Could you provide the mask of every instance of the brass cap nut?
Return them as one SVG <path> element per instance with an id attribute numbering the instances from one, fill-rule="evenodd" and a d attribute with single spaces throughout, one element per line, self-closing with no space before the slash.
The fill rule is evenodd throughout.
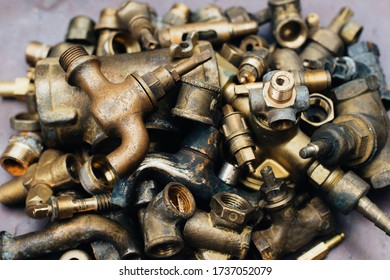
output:
<path id="1" fill-rule="evenodd" d="M 235 194 L 226 192 L 222 192 L 213 196 L 210 203 L 213 224 L 216 226 L 229 227 L 230 223 L 232 228 L 243 225 L 247 222 L 254 210 L 251 204 L 243 198 Z"/>

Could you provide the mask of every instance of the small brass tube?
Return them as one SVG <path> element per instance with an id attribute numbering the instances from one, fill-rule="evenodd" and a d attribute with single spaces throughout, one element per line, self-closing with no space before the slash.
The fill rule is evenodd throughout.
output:
<path id="1" fill-rule="evenodd" d="M 139 259 L 139 253 L 135 246 L 132 236 L 118 223 L 112 220 L 96 215 L 89 214 L 79 216 L 63 222 L 54 223 L 42 231 L 30 233 L 15 237 L 4 231 L 0 233 L 0 260 L 6 260 L 29 259 L 51 253 L 58 252 L 74 248 L 81 244 L 96 240 L 103 240 L 112 243 L 115 247 L 122 259 Z"/>

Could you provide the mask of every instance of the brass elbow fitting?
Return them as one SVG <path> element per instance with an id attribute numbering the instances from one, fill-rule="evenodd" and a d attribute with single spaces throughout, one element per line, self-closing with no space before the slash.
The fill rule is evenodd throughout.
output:
<path id="1" fill-rule="evenodd" d="M 266 203 L 264 210 L 268 212 L 272 225 L 267 229 L 254 232 L 252 236 L 253 241 L 262 258 L 266 260 L 281 258 L 287 254 L 295 252 L 303 247 L 316 237 L 329 234 L 335 229 L 335 221 L 328 207 L 318 198 L 314 198 L 303 208 L 299 210 L 293 205 L 292 201 L 294 194 L 292 190 L 287 187 L 286 183 L 282 180 L 276 179 L 271 167 L 267 166 L 262 169 L 261 172 L 264 183 L 259 190 L 264 196 Z"/>
<path id="2" fill-rule="evenodd" d="M 257 91 L 253 91 L 250 93 L 249 100 L 251 111 L 255 116 L 266 123 L 271 129 L 280 131 L 289 129 L 297 123 L 297 114 L 309 108 L 309 92 L 306 86 L 296 86 L 294 78 L 291 73 L 284 71 L 273 71 L 266 74 L 264 78 L 264 85 L 263 89 Z"/>
<path id="3" fill-rule="evenodd" d="M 151 22 L 151 12 L 148 4 L 144 3 L 140 3 L 133 1 L 128 1 L 123 3 L 117 12 L 118 19 L 122 25 L 126 26 L 134 38 L 136 38 L 142 45 L 145 49 L 149 50 L 153 50 L 158 46 L 158 42 L 154 36 L 154 27 Z"/>
<path id="4" fill-rule="evenodd" d="M 324 58 L 337 56 L 341 56 L 344 51 L 344 43 L 342 39 L 339 34 L 343 26 L 350 20 L 353 15 L 353 13 L 351 9 L 347 7 L 343 7 L 340 11 L 338 15 L 333 19 L 328 28 L 319 28 L 311 37 L 311 41 L 305 48 L 300 55 L 301 59 L 318 60 Z"/>
<path id="5" fill-rule="evenodd" d="M 38 160 L 43 150 L 43 141 L 41 137 L 36 133 L 32 132 L 20 132 L 19 134 L 11 136 L 8 142 L 8 144 L 5 150 L 0 157 L 0 161 L 3 168 L 10 174 L 14 176 L 21 176 L 25 174 L 29 166 Z"/>
<path id="6" fill-rule="evenodd" d="M 115 150 L 107 155 L 107 161 L 116 175 L 121 178 L 135 170 L 145 157 L 149 147 L 149 137 L 143 119 L 144 114 L 152 111 L 156 108 L 158 99 L 162 98 L 169 89 L 179 82 L 180 77 L 211 58 L 210 52 L 204 52 L 176 65 L 175 67 L 169 65 L 161 67 L 140 77 L 137 73 L 130 74 L 123 83 L 115 84 L 111 83 L 102 73 L 100 67 L 100 60 L 94 56 L 89 56 L 81 46 L 74 46 L 65 51 L 60 58 L 60 64 L 66 72 L 67 80 L 69 84 L 81 87 L 91 100 L 91 113 L 104 131 L 110 136 L 120 137 L 122 141 L 120 146 Z"/>
<path id="7" fill-rule="evenodd" d="M 161 47 L 168 47 L 172 44 L 181 42 L 183 37 L 184 39 L 187 34 L 193 31 L 197 32 L 200 40 L 207 40 L 214 44 L 220 44 L 229 41 L 234 38 L 257 33 L 258 29 L 257 22 L 253 21 L 238 23 L 218 22 L 199 22 L 191 23 L 179 26 L 172 26 L 168 28 L 158 31 L 157 34 Z"/>
<path id="8" fill-rule="evenodd" d="M 177 183 L 169 183 L 160 193 L 155 196 L 145 209 L 142 209 L 139 214 L 144 236 L 145 252 L 148 256 L 158 258 L 169 257 L 178 253 L 184 246 L 181 234 L 179 227 L 179 223 L 191 217 L 195 212 L 196 207 L 194 198 L 189 190 L 181 184 Z"/>
<path id="9" fill-rule="evenodd" d="M 187 220 L 183 232 L 183 238 L 188 246 L 202 250 L 204 249 L 214 251 L 228 256 L 228 258 L 237 259 L 243 259 L 249 250 L 252 228 L 246 225 L 254 210 L 250 203 L 241 197 L 235 194 L 225 192 L 221 192 L 212 197 L 210 204 L 211 212 L 207 213 L 200 210 L 196 211 L 193 217 Z"/>
<path id="10" fill-rule="evenodd" d="M 244 118 L 241 113 L 233 110 L 232 106 L 227 104 L 221 109 L 224 115 L 221 128 L 226 140 L 226 142 L 230 152 L 235 158 L 239 167 L 246 166 L 250 172 L 254 172 L 253 163 L 256 159 L 254 151 L 255 149 L 255 145 L 253 140 L 249 129 Z"/>
<path id="11" fill-rule="evenodd" d="M 0 260 L 30 259 L 51 253 L 59 252 L 77 247 L 78 245 L 97 240 L 103 240 L 112 244 L 118 252 L 122 259 L 140 259 L 140 253 L 134 243 L 133 238 L 123 226 L 113 220 L 96 215 L 86 214 L 65 221 L 54 223 L 42 231 L 30 233 L 15 237 L 4 231 L 0 233 Z"/>
<path id="12" fill-rule="evenodd" d="M 269 0 L 268 3 L 269 10 L 273 31 L 275 37 L 277 42 L 282 46 L 287 48 L 296 49 L 302 46 L 306 41 L 308 34 L 308 29 L 301 15 L 301 8 L 299 0 Z"/>

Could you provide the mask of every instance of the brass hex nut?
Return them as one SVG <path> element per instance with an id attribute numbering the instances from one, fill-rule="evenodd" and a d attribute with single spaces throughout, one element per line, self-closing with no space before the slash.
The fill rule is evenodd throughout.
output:
<path id="1" fill-rule="evenodd" d="M 270 81 L 264 84 L 263 92 L 263 96 L 265 103 L 267 107 L 278 108 L 280 109 L 289 107 L 294 105 L 297 97 L 297 93 L 295 89 L 295 82 L 294 78 L 292 74 L 286 71 L 276 71 L 270 80 Z"/>
<path id="2" fill-rule="evenodd" d="M 319 186 L 323 186 L 323 185 L 331 174 L 333 172 L 318 162 L 316 162 L 309 168 L 308 173 L 308 175 L 311 180 L 317 185 Z"/>
<path id="3" fill-rule="evenodd" d="M 235 225 L 242 225 L 246 223 L 250 217 L 254 209 L 250 203 L 243 198 L 235 194 L 226 192 L 222 192 L 213 196 L 210 203 L 211 211 L 214 215 L 222 220 Z M 227 226 L 222 221 L 222 224 L 218 223 L 218 219 L 214 221 L 214 225 Z"/>

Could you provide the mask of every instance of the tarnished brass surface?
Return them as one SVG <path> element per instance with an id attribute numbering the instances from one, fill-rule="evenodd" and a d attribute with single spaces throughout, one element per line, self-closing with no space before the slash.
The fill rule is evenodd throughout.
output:
<path id="1" fill-rule="evenodd" d="M 234 38 L 251 34 L 255 34 L 257 32 L 258 26 L 255 21 L 251 21 L 247 22 L 239 23 L 215 22 L 201 22 L 191 23 L 179 26 L 172 26 L 166 29 L 161 30 L 157 33 L 158 39 L 162 47 L 166 47 L 174 43 L 179 43 L 185 35 L 192 31 L 198 32 L 199 38 L 201 40 L 207 40 L 214 44 L 220 44 L 229 41 Z"/>
<path id="2" fill-rule="evenodd" d="M 113 152 L 107 155 L 107 161 L 119 177 L 123 177 L 133 171 L 145 157 L 148 149 L 148 135 L 142 117 L 144 113 L 151 112 L 156 106 L 156 102 L 165 95 L 165 92 L 179 81 L 180 77 L 211 58 L 210 52 L 204 52 L 174 66 L 168 65 L 159 68 L 142 76 L 135 73 L 127 77 L 125 81 L 120 84 L 114 84 L 107 80 L 100 68 L 100 61 L 97 57 L 89 56 L 83 48 L 78 45 L 67 50 L 60 58 L 60 64 L 67 73 L 67 80 L 71 85 L 80 86 L 91 99 L 91 111 L 101 128 L 105 130 L 108 135 L 119 136 L 122 140 L 120 146 Z M 131 110 L 127 109 L 127 104 L 132 104 Z M 133 159 L 128 162 L 128 158 Z"/>
<path id="3" fill-rule="evenodd" d="M 207 213 L 199 210 L 195 212 L 194 216 L 186 221 L 183 232 L 183 237 L 185 241 L 189 246 L 200 249 L 205 249 L 215 251 L 219 253 L 230 255 L 233 259 L 243 259 L 248 251 L 252 228 L 245 226 L 245 222 L 253 210 L 249 203 L 244 199 L 239 196 L 229 193 L 220 193 L 214 197 L 210 204 L 211 212 Z"/>
<path id="4" fill-rule="evenodd" d="M 15 237 L 4 231 L 0 233 L 0 259 L 4 260 L 19 259 L 28 259 L 41 256 L 52 253 L 74 248 L 81 244 L 95 240 L 102 240 L 107 241 L 113 244 L 120 255 L 121 259 L 139 259 L 139 253 L 135 246 L 132 236 L 118 223 L 109 219 L 96 215 L 89 214 L 79 216 L 67 221 L 54 223 L 41 231 L 27 234 Z"/>
<path id="5" fill-rule="evenodd" d="M 144 210 L 139 213 L 140 220 L 143 230 L 145 246 L 145 253 L 149 256 L 158 258 L 169 257 L 178 253 L 184 246 L 179 227 L 179 223 L 191 217 L 195 212 L 196 208 L 195 201 L 191 193 L 184 185 L 174 182 L 167 185 L 162 192 L 156 195 Z"/>
<path id="6" fill-rule="evenodd" d="M 306 25 L 301 15 L 301 11 L 300 0 L 269 0 L 268 3 L 271 18 L 271 22 L 273 27 L 273 33 L 277 42 L 282 46 L 287 48 L 296 49 L 302 46 L 305 42 L 307 38 L 308 34 L 308 30 Z"/>

